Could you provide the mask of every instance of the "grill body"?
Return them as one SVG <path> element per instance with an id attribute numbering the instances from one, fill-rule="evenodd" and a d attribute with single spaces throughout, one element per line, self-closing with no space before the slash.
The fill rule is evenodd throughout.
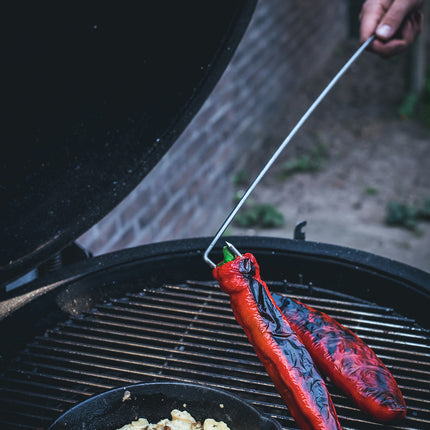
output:
<path id="1" fill-rule="evenodd" d="M 179 381 L 201 383 L 228 391 L 250 402 L 260 411 L 277 419 L 285 430 L 297 427 L 232 314 L 228 298 L 211 278 L 210 271 L 202 260 L 202 251 L 208 243 L 207 238 L 152 245 L 118 252 L 72 266 L 33 283 L 30 298 L 9 297 L 2 302 L 3 319 L 1 324 L 2 366 L 0 400 L 0 428 L 45 429 L 62 413 L 83 400 L 112 388 L 143 382 Z M 429 275 L 408 266 L 358 251 L 315 243 L 267 238 L 231 238 L 238 248 L 255 253 L 262 269 L 262 275 L 271 290 L 287 294 L 329 314 L 350 328 L 369 344 L 392 372 L 400 386 L 408 406 L 408 417 L 394 428 L 422 429 L 430 426 L 430 397 L 428 390 L 430 379 L 430 338 L 425 312 L 429 304 Z M 380 425 L 372 422 L 332 385 L 328 383 L 342 426 L 347 429 L 379 429 Z M 218 247 L 213 253 L 221 255 Z"/>

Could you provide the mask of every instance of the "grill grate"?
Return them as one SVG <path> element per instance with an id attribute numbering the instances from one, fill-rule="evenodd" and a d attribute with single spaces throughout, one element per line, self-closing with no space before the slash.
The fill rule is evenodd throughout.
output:
<path id="1" fill-rule="evenodd" d="M 112 300 L 51 329 L 28 345 L 9 365 L 2 375 L 0 395 L 0 429 L 45 429 L 64 411 L 93 395 L 115 387 L 141 382 L 164 381 L 196 382 L 208 384 L 234 393 L 254 404 L 258 409 L 276 418 L 285 429 L 297 428 L 241 329 L 235 321 L 226 295 L 212 282 L 191 281 L 180 285 L 168 285 L 158 289 L 143 288 L 140 293 Z M 408 406 L 408 417 L 394 428 L 407 430 L 430 428 L 430 351 L 429 332 L 392 310 L 358 299 L 321 289 L 277 283 L 267 283 L 275 291 L 287 290 L 290 295 L 328 313 L 353 330 L 374 349 L 397 379 Z M 370 421 L 335 387 L 328 383 L 343 429 L 374 429 L 391 428 Z"/>

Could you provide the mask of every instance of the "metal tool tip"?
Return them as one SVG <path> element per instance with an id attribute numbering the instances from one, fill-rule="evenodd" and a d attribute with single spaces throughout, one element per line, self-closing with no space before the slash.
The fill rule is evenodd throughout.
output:
<path id="1" fill-rule="evenodd" d="M 225 242 L 228 248 L 235 256 L 242 257 L 242 255 L 237 249 L 234 245 L 227 241 Z"/>

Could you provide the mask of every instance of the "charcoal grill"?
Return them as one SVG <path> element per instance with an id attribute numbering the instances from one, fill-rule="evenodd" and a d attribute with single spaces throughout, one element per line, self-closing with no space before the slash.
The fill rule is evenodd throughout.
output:
<path id="1" fill-rule="evenodd" d="M 227 297 L 213 281 L 201 254 L 210 239 L 203 238 L 149 245 L 102 256 L 73 265 L 33 282 L 31 292 L 41 291 L 41 295 L 31 299 L 2 321 L 2 367 L 0 401 L 0 428 L 44 429 L 66 410 L 93 395 L 112 388 L 141 382 L 172 381 L 204 383 L 233 393 L 248 401 L 261 411 L 275 417 L 285 429 L 297 428 L 242 331 L 234 319 Z M 327 383 L 344 429 L 426 429 L 430 424 L 430 335 L 426 314 L 429 303 L 429 275 L 414 268 L 373 255 L 336 246 L 288 239 L 238 237 L 232 239 L 238 247 L 255 253 L 271 290 L 288 294 L 328 313 L 353 330 L 374 349 L 397 379 L 408 406 L 408 417 L 397 426 L 382 426 L 369 420 L 332 384 Z M 213 253 L 221 256 L 220 247 Z"/>
<path id="2" fill-rule="evenodd" d="M 278 420 L 285 429 L 297 428 L 232 315 L 227 298 L 217 287 L 202 256 L 211 239 L 204 238 L 154 244 L 92 258 L 73 244 L 73 240 L 95 223 L 136 186 L 173 143 L 207 97 L 229 61 L 252 14 L 256 1 L 227 0 L 214 2 L 169 2 L 174 11 L 166 21 L 164 1 L 144 15 L 128 9 L 129 19 L 124 19 L 123 10 L 75 5 L 66 16 L 39 3 L 22 26 L 21 11 L 8 12 L 7 31 L 14 35 L 5 53 L 8 77 L 5 98 L 8 110 L 1 141 L 14 142 L 9 152 L 2 154 L 1 196 L 3 201 L 0 264 L 0 429 L 45 429 L 64 412 L 85 399 L 112 388 L 141 382 L 164 381 L 198 382 L 234 393 Z M 361 336 L 380 356 L 398 380 L 409 408 L 407 418 L 394 428 L 407 430 L 430 428 L 430 338 L 428 320 L 430 275 L 414 268 L 370 254 L 340 247 L 297 240 L 240 237 L 231 239 L 240 250 L 254 253 L 262 268 L 262 275 L 272 290 L 288 294 L 329 313 Z M 390 428 L 371 422 L 330 383 L 328 384 L 344 429 Z M 14 290 L 11 282 L 28 272 L 37 276 Z M 167 25 L 176 37 L 156 38 Z M 215 247 L 212 255 L 221 257 L 221 248 Z M 132 57 L 136 51 L 147 55 Z"/>

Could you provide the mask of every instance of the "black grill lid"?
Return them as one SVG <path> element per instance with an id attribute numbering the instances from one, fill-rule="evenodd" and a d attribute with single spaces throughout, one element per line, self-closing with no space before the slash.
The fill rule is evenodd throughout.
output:
<path id="1" fill-rule="evenodd" d="M 8 18 L 3 26 L 2 70 L 6 75 L 2 81 L 3 118 L 0 129 L 3 146 L 0 188 L 2 207 L 1 224 L 0 281 L 10 279 L 38 265 L 79 236 L 105 215 L 129 193 L 160 159 L 200 108 L 226 67 L 251 17 L 256 0 L 228 0 L 205 2 L 190 0 L 122 3 L 103 2 L 28 4 L 23 11 L 20 5 L 9 5 L 3 16 Z"/>

